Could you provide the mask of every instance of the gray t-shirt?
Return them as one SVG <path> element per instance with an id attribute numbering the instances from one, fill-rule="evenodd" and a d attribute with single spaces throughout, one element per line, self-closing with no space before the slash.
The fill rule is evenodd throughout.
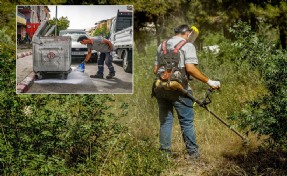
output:
<path id="1" fill-rule="evenodd" d="M 185 67 L 185 64 L 198 64 L 198 59 L 197 57 L 195 48 L 193 44 L 191 43 L 186 43 L 180 50 L 180 58 L 179 65 L 177 65 L 181 68 Z M 167 49 L 169 50 L 173 50 L 176 44 L 177 45 L 180 41 L 184 40 L 183 38 L 176 36 L 173 37 L 167 41 Z M 157 56 L 156 54 L 154 65 L 158 65 L 158 62 L 159 56 L 161 52 L 161 48 L 162 48 L 161 44 L 160 44 L 157 50 Z"/>
<path id="2" fill-rule="evenodd" d="M 191 43 L 187 43 L 183 46 L 182 46 L 179 52 L 180 52 L 180 60 L 178 66 L 180 68 L 184 68 L 185 66 L 185 64 L 194 64 L 198 65 L 198 59 L 197 57 L 195 48 L 193 44 Z M 167 41 L 167 49 L 169 50 L 173 50 L 176 45 L 183 40 L 186 40 L 182 38 L 177 36 L 175 36 L 173 37 Z M 158 61 L 162 48 L 161 44 L 160 44 L 157 50 L 157 56 L 156 54 L 154 65 L 158 65 Z M 159 68 L 158 70 L 158 74 L 164 71 L 164 68 Z M 188 86 L 187 90 L 191 90 L 190 86 Z"/>
<path id="3" fill-rule="evenodd" d="M 111 52 L 111 51 L 108 44 L 104 43 L 103 42 L 104 38 L 100 36 L 95 36 L 97 37 L 92 38 L 94 42 L 93 44 L 88 44 L 87 47 L 88 49 L 95 50 L 99 52 Z"/>

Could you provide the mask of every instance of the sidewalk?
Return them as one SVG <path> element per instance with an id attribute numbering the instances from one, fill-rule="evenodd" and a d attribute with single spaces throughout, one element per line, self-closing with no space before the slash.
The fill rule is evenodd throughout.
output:
<path id="1" fill-rule="evenodd" d="M 28 53 L 28 55 L 32 54 L 32 46 L 25 44 L 18 44 L 17 47 L 17 59 L 20 58 L 25 57 Z"/>
<path id="2" fill-rule="evenodd" d="M 33 64 L 32 53 L 32 49 L 19 50 L 18 48 L 17 52 L 16 71 L 16 77 L 17 89 L 17 93 L 25 93 L 29 88 L 32 84 L 35 78 L 35 75 L 33 71 Z"/>

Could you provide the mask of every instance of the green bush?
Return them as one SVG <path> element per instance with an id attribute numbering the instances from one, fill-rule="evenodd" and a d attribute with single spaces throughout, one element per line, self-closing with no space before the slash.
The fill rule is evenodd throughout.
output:
<path id="1" fill-rule="evenodd" d="M 44 174 L 55 175 L 63 174 L 65 175 L 81 173 L 97 175 L 101 173 L 107 174 L 144 175 L 151 175 L 160 173 L 169 166 L 169 162 L 153 144 L 149 140 L 143 139 L 135 139 L 128 134 L 127 128 L 121 125 L 117 122 L 118 118 L 114 114 L 110 113 L 110 108 L 107 104 L 114 101 L 108 96 L 82 95 L 17 95 L 13 98 L 0 94 L 0 103 L 3 108 L 0 111 L 1 121 L 0 125 L 1 129 L 0 144 L 0 174 L 40 175 Z"/>
<path id="2" fill-rule="evenodd" d="M 38 174 L 43 174 L 47 173 L 54 174 L 66 173 L 69 168 L 77 168 L 79 164 L 84 164 L 91 160 L 100 160 L 105 153 L 106 141 L 111 140 L 124 129 L 114 123 L 114 116 L 106 111 L 110 107 L 104 104 L 112 100 L 106 96 L 100 96 L 96 97 L 91 95 L 78 96 L 44 95 L 33 96 L 19 95 L 14 98 L 1 94 L 1 106 L 3 107 L 0 112 L 2 134 L 0 139 L 1 151 L 0 149 L 1 162 L 3 169 L 3 173 Z"/>
<path id="3" fill-rule="evenodd" d="M 109 29 L 108 31 L 106 23 L 103 27 L 99 28 L 97 28 L 93 34 L 93 36 L 102 36 L 106 37 L 109 36 Z"/>
<path id="4" fill-rule="evenodd" d="M 239 120 L 241 128 L 247 128 L 261 135 L 270 135 L 269 142 L 274 146 L 286 143 L 286 139 L 287 133 L 286 129 L 287 123 L 287 76 L 287 55 L 286 51 L 279 50 L 275 48 L 275 44 L 266 40 L 267 36 L 259 36 L 252 32 L 249 26 L 243 23 L 239 23 L 232 28 L 231 32 L 235 35 L 236 39 L 233 44 L 234 46 L 240 50 L 237 60 L 239 62 L 246 60 L 249 64 L 251 70 L 256 68 L 259 72 L 263 83 L 269 92 L 254 101 L 249 102 L 242 111 L 231 116 L 231 119 L 235 119 Z M 253 82 L 257 80 L 249 80 Z"/>

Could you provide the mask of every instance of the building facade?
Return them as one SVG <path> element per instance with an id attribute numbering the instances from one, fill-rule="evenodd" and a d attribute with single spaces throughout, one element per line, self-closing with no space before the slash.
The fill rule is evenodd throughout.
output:
<path id="1" fill-rule="evenodd" d="M 25 42 L 30 42 L 35 32 L 42 21 L 51 19 L 50 18 L 50 11 L 48 7 L 49 6 L 17 6 L 17 41 L 18 43 Z"/>
<path id="2" fill-rule="evenodd" d="M 94 27 L 91 28 L 88 32 L 88 33 L 90 36 L 94 36 L 94 34 L 98 28 L 99 29 L 106 27 L 107 32 L 109 32 L 111 27 L 112 21 L 114 17 L 113 18 L 99 21 L 100 22 L 96 22 Z"/>

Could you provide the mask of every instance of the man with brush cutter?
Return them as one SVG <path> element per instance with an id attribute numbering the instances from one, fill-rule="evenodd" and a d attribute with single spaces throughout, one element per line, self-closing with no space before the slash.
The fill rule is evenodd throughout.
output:
<path id="1" fill-rule="evenodd" d="M 185 142 L 186 148 L 189 155 L 190 159 L 197 159 L 199 156 L 198 146 L 195 139 L 193 120 L 194 116 L 193 107 L 193 100 L 187 96 L 185 90 L 192 96 L 192 91 L 189 85 L 188 81 L 191 76 L 203 82 L 208 84 L 212 89 L 220 89 L 220 82 L 211 80 L 206 76 L 197 68 L 198 62 L 194 45 L 192 44 L 200 33 L 196 27 L 183 24 L 174 29 L 175 36 L 162 42 L 157 49 L 157 55 L 155 60 L 153 72 L 157 75 L 156 79 L 153 85 L 152 96 L 156 96 L 159 109 L 160 131 L 160 149 L 170 153 L 171 141 L 173 118 L 173 107 L 175 108 L 178 116 L 184 142 Z"/>

